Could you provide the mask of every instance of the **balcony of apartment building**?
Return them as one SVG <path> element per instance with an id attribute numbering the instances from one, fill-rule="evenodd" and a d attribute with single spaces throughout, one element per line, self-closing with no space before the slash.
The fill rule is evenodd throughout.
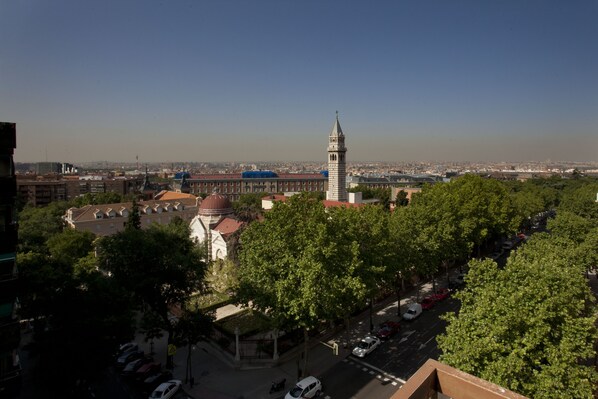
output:
<path id="1" fill-rule="evenodd" d="M 21 337 L 20 336 L 20 324 L 19 319 L 16 314 L 16 297 L 11 299 L 0 299 L 0 353 L 5 353 L 19 347 Z"/>
<path id="2" fill-rule="evenodd" d="M 6 320 L 0 319 L 0 353 L 5 353 L 10 351 L 19 347 L 20 341 L 21 340 L 20 333 L 20 323 L 18 319 L 12 320 Z M 0 312 L 2 306 L 0 304 Z"/>
<path id="3" fill-rule="evenodd" d="M 10 253 L 14 252 L 17 245 L 18 237 L 18 225 L 15 223 L 3 223 L 1 212 L 3 207 L 0 204 L 0 254 Z"/>
<path id="4" fill-rule="evenodd" d="M 22 371 L 16 348 L 7 352 L 0 351 L 0 398 L 10 398 L 18 395 L 21 385 L 21 375 Z"/>
<path id="5" fill-rule="evenodd" d="M 11 155 L 5 154 L 0 154 L 0 203 L 5 203 L 13 201 L 16 195 L 16 177 L 14 174 L 14 165 L 13 160 Z"/>
<path id="6" fill-rule="evenodd" d="M 18 294 L 18 273 L 16 265 L 14 253 L 10 254 L 0 254 L 0 303 L 7 299 L 14 299 Z"/>
<path id="7" fill-rule="evenodd" d="M 500 386 L 474 376 L 434 360 L 430 359 L 390 398 L 394 399 L 503 399 L 526 399 L 526 397 L 506 389 Z"/>

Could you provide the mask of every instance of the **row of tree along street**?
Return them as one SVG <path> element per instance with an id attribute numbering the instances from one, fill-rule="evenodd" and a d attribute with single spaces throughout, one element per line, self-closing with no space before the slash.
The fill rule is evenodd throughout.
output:
<path id="1" fill-rule="evenodd" d="M 492 261 L 472 261 L 466 287 L 460 297 L 463 303 L 461 313 L 451 316 L 449 328 L 440 342 L 445 362 L 524 394 L 535 397 L 560 387 L 564 397 L 582 397 L 593 389 L 596 379 L 594 370 L 580 361 L 594 356 L 594 308 L 583 273 L 596 265 L 597 205 L 594 200 L 598 182 L 585 178 L 565 180 L 559 178 L 505 183 L 467 174 L 450 183 L 427 186 L 406 205 L 390 213 L 382 206 L 326 208 L 312 196 L 296 195 L 265 214 L 262 221 L 250 223 L 239 239 L 238 264 L 220 289 L 234 292 L 236 301 L 268 314 L 274 330 L 303 329 L 305 338 L 304 372 L 308 367 L 307 351 L 309 332 L 324 322 L 348 321 L 350 315 L 384 291 L 394 291 L 399 298 L 404 284 L 449 271 L 450 266 L 491 249 L 496 241 L 529 226 L 535 214 L 556 207 L 558 216 L 548 224 L 552 235 L 538 236 L 512 257 L 504 269 L 498 269 Z M 209 290 L 203 253 L 189 238 L 189 226 L 179 220 L 167 225 L 139 229 L 138 213 L 132 211 L 125 232 L 98 239 L 91 234 L 62 228 L 61 217 L 69 204 L 52 204 L 45 209 L 25 208 L 20 215 L 20 251 L 18 258 L 23 287 L 21 317 L 35 320 L 35 339 L 40 358 L 40 377 L 46 385 L 59 380 L 61 387 L 94 377 L 109 364 L 118 344 L 131 339 L 137 329 L 150 339 L 164 333 L 176 345 L 191 344 L 209 333 L 210 315 L 185 305 L 192 294 Z M 249 221 L 259 213 L 251 202 L 238 206 Z M 180 317 L 174 321 L 168 311 L 181 307 Z M 143 314 L 142 323 L 136 324 L 137 314 Z"/>

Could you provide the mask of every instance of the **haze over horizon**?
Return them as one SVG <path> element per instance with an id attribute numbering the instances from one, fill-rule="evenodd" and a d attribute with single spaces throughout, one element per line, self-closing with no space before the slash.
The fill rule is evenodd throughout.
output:
<path id="1" fill-rule="evenodd" d="M 93 161 L 138 162 L 326 161 L 326 149 L 336 110 L 346 137 L 348 162 L 369 161 L 407 162 L 423 160 L 512 162 L 533 161 L 598 161 L 598 0 L 585 0 L 569 3 L 553 0 L 484 2 L 474 1 L 381 1 L 374 4 L 354 1 L 195 1 L 160 2 L 135 0 L 94 2 L 25 0 L 17 2 L 0 0 L 0 47 L 0 121 L 17 122 L 17 146 L 14 159 L 18 162 L 55 161 L 72 163 Z"/>

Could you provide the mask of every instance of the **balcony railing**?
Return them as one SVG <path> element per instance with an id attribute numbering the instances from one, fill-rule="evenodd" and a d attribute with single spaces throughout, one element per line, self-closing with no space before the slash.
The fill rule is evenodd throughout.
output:
<path id="1" fill-rule="evenodd" d="M 17 225 L 16 223 L 12 223 L 6 225 L 0 226 L 0 254 L 15 252 L 18 241 Z"/>
<path id="2" fill-rule="evenodd" d="M 0 319 L 0 352 L 1 352 L 19 347 L 21 337 L 20 334 L 20 325 L 19 320 L 12 320 L 7 323 Z"/>
<path id="3" fill-rule="evenodd" d="M 17 396 L 21 386 L 21 381 L 22 369 L 20 364 L 8 370 L 0 370 L 0 397 L 12 397 Z"/>
<path id="4" fill-rule="evenodd" d="M 17 297 L 19 292 L 19 288 L 18 275 L 15 273 L 10 275 L 0 275 L 0 303 L 2 300 L 11 299 Z"/>

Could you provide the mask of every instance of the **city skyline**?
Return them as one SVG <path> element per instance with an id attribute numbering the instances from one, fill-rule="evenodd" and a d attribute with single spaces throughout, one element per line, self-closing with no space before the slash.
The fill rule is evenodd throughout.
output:
<path id="1" fill-rule="evenodd" d="M 372 161 L 566 161 L 598 161 L 598 74 L 598 1 L 566 3 L 555 1 L 501 2 L 383 1 L 372 5 L 354 1 L 254 2 L 220 2 L 182 1 L 171 4 L 138 1 L 90 3 L 62 0 L 50 3 L 34 0 L 16 2 L 0 1 L 4 22 L 0 27 L 0 120 L 18 123 L 15 162 L 54 161 L 69 162 L 98 161 L 158 162 L 163 161 L 326 161 L 326 147 L 337 109 L 347 144 L 347 162 Z"/>

